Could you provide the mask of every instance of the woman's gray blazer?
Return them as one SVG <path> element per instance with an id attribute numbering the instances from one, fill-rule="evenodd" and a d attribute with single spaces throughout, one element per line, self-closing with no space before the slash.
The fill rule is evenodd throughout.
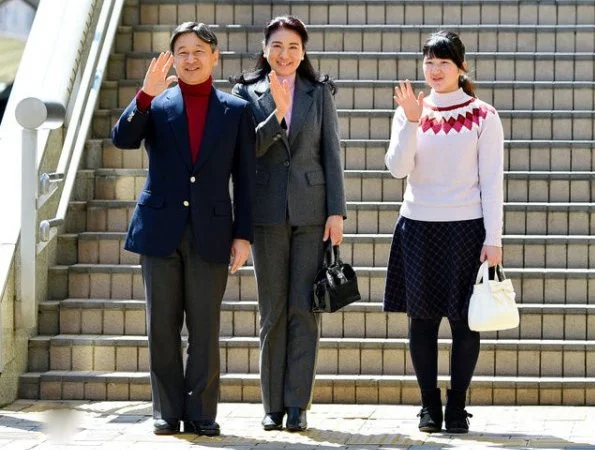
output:
<path id="1" fill-rule="evenodd" d="M 292 226 L 323 225 L 329 215 L 340 215 L 346 218 L 346 211 L 337 114 L 330 88 L 327 84 L 311 82 L 297 75 L 296 80 L 289 136 L 274 115 L 275 104 L 266 78 L 252 85 L 236 84 L 232 93 L 250 102 L 257 125 L 256 130 L 256 199 L 254 207 L 254 223 L 260 225 L 282 224 L 287 222 Z"/>

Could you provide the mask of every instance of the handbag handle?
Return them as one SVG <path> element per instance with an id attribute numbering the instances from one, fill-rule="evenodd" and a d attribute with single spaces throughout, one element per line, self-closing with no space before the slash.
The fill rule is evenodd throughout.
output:
<path id="1" fill-rule="evenodd" d="M 483 278 L 483 283 L 488 283 L 489 279 L 489 265 L 487 260 L 482 263 L 482 265 L 478 271 L 475 284 L 479 284 Z M 501 264 L 497 264 L 494 268 L 495 272 L 495 278 L 499 281 L 504 281 L 506 278 Z"/>
<path id="2" fill-rule="evenodd" d="M 332 245 L 333 252 L 334 258 L 334 263 L 341 262 L 340 254 L 339 245 Z"/>
<path id="3" fill-rule="evenodd" d="M 334 263 L 341 262 L 340 254 L 339 245 L 332 245 L 331 241 L 329 238 L 325 243 L 325 250 L 323 263 L 327 267 Z"/>

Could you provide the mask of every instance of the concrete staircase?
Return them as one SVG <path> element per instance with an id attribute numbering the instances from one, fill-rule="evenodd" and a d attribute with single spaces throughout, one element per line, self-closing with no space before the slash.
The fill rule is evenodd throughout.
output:
<path id="1" fill-rule="evenodd" d="M 221 44 L 222 60 L 215 75 L 217 85 L 229 90 L 227 77 L 253 65 L 254 52 L 260 48 L 262 25 L 277 14 L 292 13 L 305 19 L 312 39 L 307 49 L 316 67 L 336 78 L 348 205 L 343 257 L 357 268 L 363 300 L 338 313 L 324 316 L 314 402 L 418 403 L 418 392 L 407 348 L 407 316 L 382 313 L 381 303 L 390 241 L 405 182 L 389 177 L 383 163 L 393 111 L 392 88 L 396 79 L 410 78 L 422 89 L 419 48 L 427 35 L 441 25 L 460 32 L 468 51 L 471 76 L 478 81 L 478 95 L 498 108 L 504 125 L 506 141 L 505 210 L 505 269 L 513 281 L 520 301 L 521 327 L 501 333 L 483 333 L 481 354 L 470 395 L 472 404 L 595 404 L 595 82 L 595 6 L 591 0 L 559 1 L 359 1 L 333 0 L 235 1 L 128 0 L 108 69 L 70 210 L 66 234 L 60 235 L 58 265 L 50 269 L 50 296 L 40 307 L 38 336 L 30 341 L 29 372 L 20 377 L 22 398 L 120 400 L 150 399 L 143 287 L 137 255 L 122 250 L 125 231 L 146 174 L 147 162 L 143 150 L 119 151 L 109 142 L 109 129 L 140 86 L 151 55 L 166 48 L 171 31 L 178 22 L 197 19 L 214 25 Z M 258 321 L 255 280 L 251 266 L 230 278 L 223 305 L 221 339 L 222 401 L 260 402 L 258 378 Z M 449 372 L 449 330 L 445 323 L 440 333 L 439 368 L 443 384 Z"/>

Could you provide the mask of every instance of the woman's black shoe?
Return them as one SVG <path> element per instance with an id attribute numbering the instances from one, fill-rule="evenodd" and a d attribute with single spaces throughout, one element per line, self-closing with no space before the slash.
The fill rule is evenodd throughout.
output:
<path id="1" fill-rule="evenodd" d="M 440 389 L 435 389 L 431 390 L 421 390 L 422 398 L 422 408 L 417 416 L 421 418 L 418 426 L 419 430 L 423 432 L 432 433 L 441 431 L 443 419 L 442 407 Z"/>
<path id="2" fill-rule="evenodd" d="M 442 427 L 442 409 L 436 410 L 435 408 L 427 407 L 423 407 L 417 415 L 420 419 L 418 427 L 421 432 L 431 433 L 440 432 Z"/>
<path id="3" fill-rule="evenodd" d="M 460 413 L 455 414 L 446 412 L 445 420 L 446 432 L 451 433 L 468 433 L 469 429 L 469 422 L 468 418 L 474 416 L 463 409 Z"/>
<path id="4" fill-rule="evenodd" d="M 265 431 L 280 430 L 283 428 L 283 422 L 284 412 L 273 412 L 266 414 L 261 422 Z"/>
<path id="5" fill-rule="evenodd" d="M 467 433 L 469 430 L 469 422 L 468 418 L 473 416 L 465 410 L 466 392 L 447 390 L 447 403 L 445 409 L 445 424 L 446 432 L 451 433 Z"/>
<path id="6" fill-rule="evenodd" d="M 298 407 L 287 407 L 287 417 L 286 426 L 287 430 L 292 432 L 303 431 L 307 429 L 307 424 L 306 411 Z"/>

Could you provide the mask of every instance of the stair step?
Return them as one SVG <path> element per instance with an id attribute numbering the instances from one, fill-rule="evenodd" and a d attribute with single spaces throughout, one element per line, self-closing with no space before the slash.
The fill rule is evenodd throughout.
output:
<path id="1" fill-rule="evenodd" d="M 547 236 L 505 235 L 503 239 L 504 251 L 504 266 L 567 268 L 595 268 L 595 236 L 559 236 L 553 235 Z M 69 256 L 61 257 L 59 264 L 139 264 L 139 255 L 123 249 L 126 233 L 122 232 L 84 232 L 79 234 L 64 234 L 59 237 L 59 252 L 63 252 L 62 248 L 66 247 Z M 353 264 L 364 266 L 386 266 L 393 234 L 384 234 L 345 234 L 341 249 L 343 261 Z M 247 262 L 251 264 L 251 257 Z"/>
<path id="2" fill-rule="evenodd" d="M 480 355 L 474 374 L 493 376 L 548 376 L 595 377 L 595 342 L 590 340 L 482 339 Z M 145 335 L 58 335 L 51 337 L 34 337 L 29 340 L 30 367 L 38 371 L 48 370 L 131 371 L 149 371 L 148 340 Z M 363 375 L 415 375 L 408 350 L 408 338 L 343 338 L 320 338 L 317 374 Z M 221 336 L 220 341 L 221 372 L 226 373 L 259 373 L 259 340 L 256 336 L 238 337 Z M 439 374 L 448 375 L 451 346 L 451 339 L 438 339 Z M 35 361 L 42 361 L 42 355 L 49 356 L 49 367 L 36 367 Z M 182 337 L 182 346 L 186 346 L 186 338 Z"/>
<path id="3" fill-rule="evenodd" d="M 595 155 L 592 150 L 595 145 L 595 140 L 544 140 L 534 139 L 528 140 L 517 139 L 504 141 L 504 165 L 507 170 L 571 171 L 595 171 Z M 384 157 L 389 144 L 389 139 L 342 139 L 341 143 L 344 150 L 345 169 L 358 169 L 385 170 Z M 115 149 L 112 145 L 110 152 L 110 156 L 120 155 L 123 151 Z M 110 142 L 107 146 L 111 146 Z"/>
<path id="4" fill-rule="evenodd" d="M 515 139 L 566 139 L 593 140 L 595 136 L 595 110 L 500 110 L 498 112 L 501 119 L 505 135 Z M 339 125 L 342 138 L 357 139 L 385 139 L 389 137 L 391 124 L 395 109 L 338 109 Z M 96 110 L 92 122 L 92 136 L 97 137 L 108 137 L 113 127 L 122 113 L 122 109 L 116 108 L 107 110 Z"/>
<path id="5" fill-rule="evenodd" d="M 473 79 L 478 81 L 480 87 L 484 84 L 490 85 L 490 80 L 510 80 L 513 75 L 515 80 L 528 82 L 545 81 L 552 83 L 581 81 L 592 82 L 594 64 L 592 52 L 561 52 L 557 51 L 523 52 L 497 51 L 477 52 L 466 52 L 466 60 Z M 344 80 L 384 80 L 392 82 L 396 80 L 409 78 L 419 80 L 424 79 L 421 64 L 422 56 L 419 50 L 406 52 L 386 51 L 318 51 L 308 49 L 308 55 L 315 69 L 327 73 L 340 83 Z M 128 52 L 113 54 L 110 59 L 105 79 L 116 81 L 135 80 L 140 86 L 154 52 Z M 213 74 L 214 79 L 227 80 L 229 76 L 240 73 L 242 69 L 253 69 L 255 62 L 253 52 L 222 51 L 219 63 Z"/>
<path id="6" fill-rule="evenodd" d="M 587 202 L 566 203 L 562 202 L 551 203 L 539 202 L 510 202 L 504 204 L 504 234 L 569 235 L 575 234 L 584 235 L 595 234 L 595 204 Z M 134 200 L 93 200 L 85 202 L 70 201 L 66 227 L 66 232 L 94 231 L 126 231 L 136 203 Z M 351 202 L 347 203 L 347 219 L 345 223 L 345 233 L 393 233 L 400 202 Z"/>
<path id="7" fill-rule="evenodd" d="M 122 335 L 134 335 L 145 334 L 145 299 L 133 300 L 109 299 L 70 299 L 40 303 L 40 326 L 39 331 L 41 335 L 71 334 Z M 551 304 L 519 304 L 520 316 L 520 324 L 518 328 L 499 332 L 482 332 L 482 338 L 537 339 L 595 339 L 595 305 L 553 303 Z M 394 338 L 406 338 L 408 331 L 407 317 L 403 314 L 384 314 L 382 303 L 378 301 L 357 302 L 334 314 L 322 314 L 321 319 L 321 337 Z M 223 301 L 221 311 L 221 336 L 256 336 L 259 322 L 257 301 Z M 444 320 L 439 333 L 440 338 L 450 337 L 450 328 Z"/>
<path id="8" fill-rule="evenodd" d="M 320 0 L 308 1 L 301 0 L 295 1 L 283 0 L 272 2 L 268 0 L 259 0 L 248 2 L 233 0 L 202 0 L 195 5 L 190 2 L 141 0 L 139 6 L 136 2 L 126 7 L 124 15 L 124 23 L 128 25 L 143 24 L 170 24 L 199 18 L 206 23 L 262 24 L 265 19 L 290 12 L 300 17 L 308 24 L 346 23 L 357 24 L 390 24 L 409 23 L 413 24 L 472 23 L 493 23 L 497 21 L 508 24 L 539 23 L 593 23 L 595 12 L 592 4 L 589 0 L 567 1 L 555 4 L 533 0 L 525 1 L 465 0 L 441 2 L 433 0 L 394 3 L 383 1 L 354 1 Z"/>
<path id="9" fill-rule="evenodd" d="M 504 171 L 504 202 L 591 202 L 595 200 L 595 172 L 587 171 L 558 171 L 554 172 L 538 171 Z M 346 197 L 350 201 L 398 201 L 402 199 L 406 184 L 406 179 L 397 180 L 386 170 L 357 170 L 349 169 L 344 172 Z"/>
<path id="10" fill-rule="evenodd" d="M 561 52 L 593 52 L 595 48 L 595 27 L 594 23 L 573 25 L 495 24 L 447 24 L 448 29 L 459 33 L 468 51 L 550 51 L 554 49 Z M 414 24 L 350 25 L 332 24 L 328 25 L 308 24 L 309 39 L 308 48 L 312 50 L 337 51 L 400 51 L 417 52 L 427 36 L 436 30 L 436 24 L 422 24 L 418 21 Z M 119 26 L 115 46 L 117 52 L 159 52 L 168 48 L 170 36 L 177 24 L 147 25 Z M 262 43 L 262 25 L 210 25 L 218 38 L 220 49 L 226 51 L 247 52 L 260 50 Z"/>
<path id="11" fill-rule="evenodd" d="M 515 139 L 583 139 L 590 140 L 594 138 L 595 111 L 589 110 L 580 111 L 576 110 L 501 110 L 497 112 L 501 119 L 505 135 Z M 366 139 L 385 138 L 389 135 L 394 109 L 338 109 L 339 127 L 343 137 L 353 139 Z"/>
<path id="12" fill-rule="evenodd" d="M 504 176 L 504 201 L 512 202 L 595 202 L 595 171 L 505 171 Z M 136 200 L 145 185 L 148 169 L 84 169 L 79 171 L 73 200 Z M 359 201 L 392 202 L 401 200 L 406 186 L 406 179 L 397 180 L 386 170 L 357 170 L 349 169 L 344 172 L 346 197 L 348 201 Z"/>
<path id="13" fill-rule="evenodd" d="M 574 108 L 580 110 L 595 110 L 592 92 L 595 86 L 593 81 L 488 81 L 476 81 L 477 96 L 499 110 L 519 109 L 524 110 L 566 110 Z M 411 78 L 414 90 L 429 90 L 423 79 L 417 82 L 411 73 L 390 81 L 337 79 L 335 82 L 337 89 L 335 100 L 338 109 L 394 109 L 393 92 L 397 79 Z M 133 80 L 105 81 L 101 89 L 99 108 L 126 108 L 142 84 L 142 78 Z M 234 84 L 226 80 L 215 80 L 215 86 L 229 92 Z M 241 68 L 245 70 L 251 68 L 248 66 Z M 334 77 L 334 72 L 328 72 Z"/>
<path id="14" fill-rule="evenodd" d="M 509 234 L 592 234 L 595 228 L 595 209 L 593 203 L 577 203 L 513 202 L 504 203 L 504 233 Z M 345 222 L 346 233 L 388 233 L 393 232 L 400 202 L 362 202 L 347 202 L 348 216 L 355 220 Z"/>
<path id="15" fill-rule="evenodd" d="M 71 297 L 82 298 L 105 298 L 138 299 L 144 298 L 141 270 L 139 265 L 78 264 L 70 266 L 54 266 L 49 269 L 50 285 L 48 294 L 50 299 L 62 299 Z M 595 303 L 595 269 L 507 268 L 506 273 L 514 284 L 518 303 L 558 303 L 560 298 L 566 298 L 567 303 L 584 304 Z M 359 288 L 363 301 L 379 301 L 382 297 L 384 290 L 386 267 L 356 267 Z M 256 286 L 253 268 L 245 265 L 235 275 L 229 277 L 224 299 L 237 301 L 246 300 L 256 301 Z"/>
<path id="16" fill-rule="evenodd" d="M 20 377 L 19 398 L 50 400 L 127 400 L 150 401 L 150 382 L 148 372 L 102 372 L 50 371 L 43 373 L 29 372 Z M 595 405 L 595 377 L 509 377 L 475 376 L 469 391 L 469 405 L 487 405 L 491 404 L 506 405 L 518 404 L 529 405 Z M 419 404 L 419 390 L 415 376 L 398 376 L 364 375 L 352 376 L 330 375 L 316 375 L 313 401 L 317 403 L 404 404 Z M 220 400 L 226 402 L 260 402 L 260 388 L 258 374 L 222 374 Z M 439 376 L 439 387 L 446 389 L 449 381 L 448 377 Z"/>
<path id="17" fill-rule="evenodd" d="M 509 170 L 572 171 L 595 171 L 595 156 L 591 150 L 595 145 L 595 141 L 591 140 L 506 140 L 504 144 L 505 167 Z M 87 161 L 86 168 L 127 168 L 132 169 L 148 167 L 148 160 L 143 147 L 137 150 L 121 150 L 114 147 L 110 138 L 89 139 L 86 150 Z M 342 139 L 343 157 L 345 168 L 352 169 L 382 170 L 386 169 L 384 162 L 385 153 L 389 143 L 388 139 Z"/>

